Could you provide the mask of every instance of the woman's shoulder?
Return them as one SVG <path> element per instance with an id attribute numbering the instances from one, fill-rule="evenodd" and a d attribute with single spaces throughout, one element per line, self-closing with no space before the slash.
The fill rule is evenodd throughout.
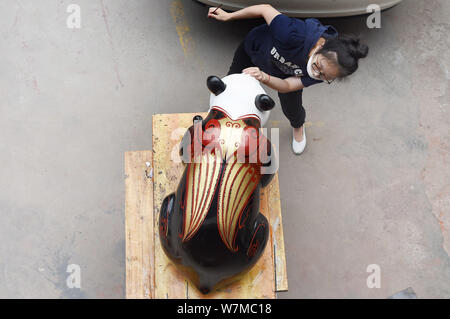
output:
<path id="1" fill-rule="evenodd" d="M 306 26 L 304 21 L 300 19 L 296 18 L 291 18 L 284 14 L 278 14 L 272 21 L 269 26 L 270 33 L 274 39 L 284 44 L 297 45 L 297 42 L 303 40 L 305 36 L 306 30 Z"/>
<path id="2" fill-rule="evenodd" d="M 306 28 L 309 33 L 315 33 L 325 38 L 330 38 L 337 37 L 338 33 L 336 29 L 333 26 L 329 25 L 325 25 L 321 23 L 318 19 L 314 18 L 309 18 L 305 20 Z"/>

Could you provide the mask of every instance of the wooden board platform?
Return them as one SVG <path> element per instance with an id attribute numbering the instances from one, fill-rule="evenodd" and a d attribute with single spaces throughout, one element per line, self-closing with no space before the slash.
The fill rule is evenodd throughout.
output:
<path id="1" fill-rule="evenodd" d="M 158 219 L 161 203 L 165 197 L 176 190 L 184 168 L 182 162 L 171 160 L 178 158 L 178 146 L 184 132 L 192 123 L 193 116 L 198 114 L 206 118 L 206 113 L 185 113 L 181 114 L 158 114 L 153 116 L 153 151 L 145 151 L 129 152 L 125 153 L 126 215 L 126 242 L 127 298 L 275 298 L 278 291 L 288 290 L 278 178 L 278 173 L 269 185 L 261 191 L 260 211 L 266 216 L 271 225 L 271 239 L 268 243 L 263 255 L 251 271 L 230 281 L 226 286 L 217 289 L 206 296 L 202 295 L 170 261 L 161 248 L 158 235 Z"/>
<path id="2" fill-rule="evenodd" d="M 125 200 L 126 254 L 126 297 L 135 299 L 154 298 L 154 236 L 153 195 L 153 180 L 151 177 L 152 151 L 125 152 L 125 185 L 126 191 Z M 148 168 L 146 163 L 151 164 Z"/>

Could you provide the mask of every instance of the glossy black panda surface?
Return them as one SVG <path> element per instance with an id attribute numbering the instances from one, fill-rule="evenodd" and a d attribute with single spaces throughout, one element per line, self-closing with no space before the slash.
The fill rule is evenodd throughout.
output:
<path id="1" fill-rule="evenodd" d="M 180 146 L 180 154 L 186 166 L 176 191 L 164 199 L 160 210 L 159 223 L 159 236 L 164 251 L 172 261 L 185 269 L 185 273 L 203 294 L 210 292 L 216 284 L 223 280 L 248 270 L 254 265 L 261 255 L 269 238 L 269 225 L 266 217 L 259 212 L 260 190 L 271 181 L 273 174 L 262 174 L 263 168 L 272 165 L 273 149 L 271 143 L 260 131 L 261 123 L 258 112 L 266 112 L 273 107 L 273 101 L 265 94 L 256 95 L 254 102 L 258 111 L 233 118 L 227 112 L 226 107 L 212 106 L 206 118 L 194 117 L 192 126 L 186 131 Z M 208 86 L 213 93 L 218 95 L 226 90 L 226 85 L 215 77 L 209 77 Z"/>

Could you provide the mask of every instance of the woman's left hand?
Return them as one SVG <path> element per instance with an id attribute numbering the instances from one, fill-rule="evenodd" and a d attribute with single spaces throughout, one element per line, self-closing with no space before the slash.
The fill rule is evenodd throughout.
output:
<path id="1" fill-rule="evenodd" d="M 248 74 L 253 77 L 262 82 L 265 83 L 268 77 L 268 76 L 257 67 L 250 67 L 243 70 L 242 73 Z"/>

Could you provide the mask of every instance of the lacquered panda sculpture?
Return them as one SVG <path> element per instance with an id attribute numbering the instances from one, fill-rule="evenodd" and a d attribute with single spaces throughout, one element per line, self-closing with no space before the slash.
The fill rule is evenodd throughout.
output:
<path id="1" fill-rule="evenodd" d="M 168 257 L 182 268 L 184 272 L 203 294 L 209 293 L 218 282 L 248 270 L 256 263 L 265 248 L 269 235 L 269 225 L 266 217 L 259 212 L 260 188 L 266 186 L 271 180 L 275 172 L 264 174 L 263 169 L 274 165 L 275 155 L 270 141 L 260 132 L 260 128 L 265 124 L 274 105 L 274 101 L 266 94 L 257 80 L 246 74 L 233 74 L 221 79 L 211 75 L 207 80 L 207 85 L 211 93 L 209 113 L 204 120 L 200 115 L 193 118 L 193 124 L 186 132 L 180 145 L 180 155 L 185 164 L 185 168 L 176 192 L 169 195 L 163 200 L 159 217 L 159 232 L 161 245 Z"/>

